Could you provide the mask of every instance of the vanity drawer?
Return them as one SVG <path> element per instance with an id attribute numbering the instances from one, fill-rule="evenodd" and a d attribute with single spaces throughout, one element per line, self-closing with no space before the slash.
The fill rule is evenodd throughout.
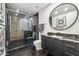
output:
<path id="1" fill-rule="evenodd" d="M 79 56 L 79 44 L 71 42 L 65 41 L 64 47 L 64 51 L 76 56 Z"/>
<path id="2" fill-rule="evenodd" d="M 73 42 L 68 41 L 64 41 L 65 45 L 67 45 L 76 46 L 77 44 Z"/>
<path id="3" fill-rule="evenodd" d="M 65 50 L 65 54 L 67 52 L 71 54 L 71 55 L 78 56 L 79 56 L 79 51 L 78 53 L 75 49 L 69 48 L 70 49 L 66 48 Z"/>
<path id="4" fill-rule="evenodd" d="M 74 49 L 78 52 L 79 52 L 79 43 L 77 43 L 65 41 L 64 45 L 67 47 Z"/>
<path id="5" fill-rule="evenodd" d="M 66 51 L 65 54 L 65 56 L 74 56 L 74 55 Z"/>
<path id="6" fill-rule="evenodd" d="M 43 35 L 41 39 L 43 40 L 41 42 L 42 48 L 46 50 L 51 52 L 53 49 L 52 50 L 53 46 L 53 39 L 49 37 L 44 36 Z"/>

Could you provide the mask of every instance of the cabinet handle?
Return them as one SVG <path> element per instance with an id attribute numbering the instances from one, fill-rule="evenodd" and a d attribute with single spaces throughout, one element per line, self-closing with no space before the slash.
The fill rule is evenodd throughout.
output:
<path id="1" fill-rule="evenodd" d="M 68 52 L 65 52 L 65 54 L 72 56 L 74 56 L 74 55 Z"/>
<path id="2" fill-rule="evenodd" d="M 67 45 L 66 46 L 71 48 L 75 48 L 75 46 Z"/>

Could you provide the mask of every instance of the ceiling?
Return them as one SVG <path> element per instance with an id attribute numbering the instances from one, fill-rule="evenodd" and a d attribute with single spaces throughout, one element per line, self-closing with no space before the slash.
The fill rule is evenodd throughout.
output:
<path id="1" fill-rule="evenodd" d="M 49 5 L 51 3 L 7 3 L 7 8 L 9 9 L 17 11 L 15 10 L 19 9 L 19 12 L 22 12 L 24 14 L 32 14 L 33 15 L 40 11 L 42 9 Z"/>

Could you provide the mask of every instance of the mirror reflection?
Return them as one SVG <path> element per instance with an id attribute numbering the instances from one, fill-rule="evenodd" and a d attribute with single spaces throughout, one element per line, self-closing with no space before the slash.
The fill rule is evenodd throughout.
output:
<path id="1" fill-rule="evenodd" d="M 78 17 L 78 10 L 76 6 L 72 4 L 66 3 L 62 3 L 64 4 L 61 4 L 55 8 L 53 10 L 51 13 L 49 18 L 50 24 L 53 28 L 59 30 L 63 30 L 68 28 L 72 26 L 76 21 Z"/>

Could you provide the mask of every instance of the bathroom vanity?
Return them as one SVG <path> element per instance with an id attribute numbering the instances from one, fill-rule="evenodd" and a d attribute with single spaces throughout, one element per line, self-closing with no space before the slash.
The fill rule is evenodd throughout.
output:
<path id="1" fill-rule="evenodd" d="M 42 46 L 43 50 L 52 55 L 57 56 L 79 56 L 79 41 L 74 38 L 75 39 L 66 37 L 62 36 L 58 36 L 54 35 L 51 36 L 43 35 L 41 36 L 42 42 Z"/>
<path id="2" fill-rule="evenodd" d="M 74 26 L 78 18 L 78 7 L 77 9 L 76 5 L 69 3 L 64 3 L 62 4 L 61 4 L 54 8 L 51 12 L 49 16 L 49 22 L 50 26 L 53 30 L 52 31 L 48 30 L 51 32 L 47 32 L 49 33 L 45 35 L 45 34 L 41 36 L 42 42 L 42 48 L 50 54 L 56 56 L 79 56 L 79 35 L 77 35 L 75 30 L 74 29 L 75 33 L 75 35 L 71 29 L 72 32 L 68 31 L 70 32 L 67 31 L 66 30 L 73 26 L 73 24 Z M 56 32 L 56 33 L 52 33 L 52 32 Z M 60 33 L 57 33 L 58 31 Z M 65 31 L 63 31 L 64 29 Z"/>

